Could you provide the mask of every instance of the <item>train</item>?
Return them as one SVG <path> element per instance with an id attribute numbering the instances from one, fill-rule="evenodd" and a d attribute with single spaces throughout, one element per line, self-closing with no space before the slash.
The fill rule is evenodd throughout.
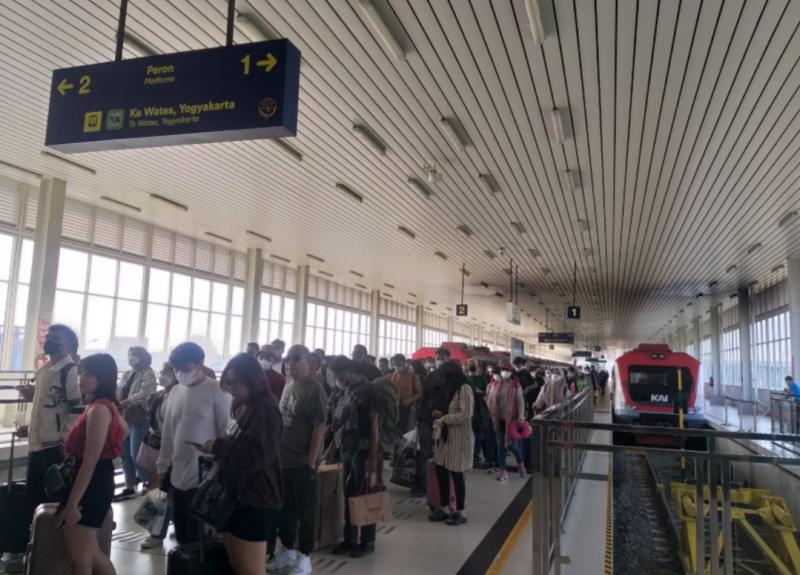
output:
<path id="1" fill-rule="evenodd" d="M 666 344 L 640 344 L 637 348 L 622 355 L 617 359 L 613 390 L 612 418 L 614 423 L 650 426 L 668 426 L 677 427 L 679 408 L 684 408 L 684 426 L 688 428 L 701 428 L 705 425 L 704 409 L 704 392 L 700 376 L 700 362 L 687 353 L 673 351 Z"/>

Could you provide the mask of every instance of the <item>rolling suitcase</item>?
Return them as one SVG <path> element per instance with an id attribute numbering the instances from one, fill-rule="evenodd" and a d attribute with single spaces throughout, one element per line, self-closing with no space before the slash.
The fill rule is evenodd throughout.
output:
<path id="1" fill-rule="evenodd" d="M 427 463 L 427 468 L 426 479 L 427 503 L 432 510 L 444 506 L 441 502 L 437 476 L 435 466 L 433 459 L 429 459 Z M 451 476 L 450 481 L 450 500 L 448 504 L 452 509 L 456 508 L 455 488 Z"/>
<path id="2" fill-rule="evenodd" d="M 31 529 L 31 537 L 25 559 L 25 575 L 71 575 L 72 571 L 67 561 L 62 531 L 58 527 L 56 517 L 58 510 L 58 503 L 45 503 L 36 508 Z M 105 554 L 110 556 L 112 534 L 115 527 L 113 516 L 113 508 L 110 508 L 102 526 L 97 532 L 97 540 L 101 551 Z"/>
<path id="3" fill-rule="evenodd" d="M 13 481 L 14 459 L 14 453 L 16 433 L 12 433 L 9 459 L 8 482 L 0 486 L 0 538 L 0 553 L 25 553 L 30 533 L 30 529 L 34 510 L 27 497 L 26 485 L 24 481 Z"/>

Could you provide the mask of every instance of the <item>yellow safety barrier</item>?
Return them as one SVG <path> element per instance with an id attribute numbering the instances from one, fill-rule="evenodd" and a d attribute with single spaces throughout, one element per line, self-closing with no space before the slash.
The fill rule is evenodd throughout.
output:
<path id="1" fill-rule="evenodd" d="M 769 490 L 761 489 L 740 488 L 730 490 L 731 518 L 735 525 L 739 525 L 778 573 L 782 575 L 800 575 L 800 553 L 795 534 L 797 530 L 794 519 L 782 497 L 774 496 Z M 683 483 L 671 483 L 672 500 L 676 502 L 677 515 L 681 523 L 680 544 L 680 552 L 681 560 L 686 572 L 697 573 L 697 557 L 696 538 L 698 526 L 697 522 L 699 509 L 697 504 L 695 486 Z M 708 485 L 703 488 L 702 521 L 710 513 Z M 748 519 L 756 516 L 762 519 L 760 523 L 766 532 L 765 538 Z M 721 532 L 716 543 L 721 557 L 723 549 L 723 540 Z M 711 565 L 707 562 L 703 572 L 711 573 Z M 718 487 L 716 502 L 722 501 L 721 491 Z"/>

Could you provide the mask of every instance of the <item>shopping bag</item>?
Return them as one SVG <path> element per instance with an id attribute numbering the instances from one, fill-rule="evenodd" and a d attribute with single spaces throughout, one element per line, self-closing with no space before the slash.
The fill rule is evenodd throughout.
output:
<path id="1" fill-rule="evenodd" d="M 394 465 L 391 477 L 390 482 L 401 487 L 412 487 L 416 482 L 416 460 L 415 447 L 412 443 L 400 451 Z"/>
<path id="2" fill-rule="evenodd" d="M 387 490 L 375 492 L 348 498 L 348 503 L 350 518 L 350 524 L 357 527 L 361 527 L 378 523 L 384 523 L 389 521 L 392 517 L 391 495 Z"/>
<path id="3" fill-rule="evenodd" d="M 159 533 L 166 517 L 167 509 L 167 494 L 157 488 L 148 492 L 134 515 L 134 521 L 138 524 L 152 533 Z"/>
<path id="4" fill-rule="evenodd" d="M 160 451 L 143 442 L 140 447 L 139 451 L 136 458 L 136 464 L 142 469 L 155 476 L 157 472 L 156 467 L 156 462 Z"/>
<path id="5" fill-rule="evenodd" d="M 328 464 L 319 466 L 317 473 L 316 486 L 317 491 L 316 502 L 315 541 L 315 550 L 331 547 L 340 541 L 344 520 L 344 501 L 341 468 L 341 464 Z"/>
<path id="6" fill-rule="evenodd" d="M 401 449 L 403 450 L 409 447 L 413 447 L 415 451 L 418 447 L 417 438 L 417 429 L 415 428 L 402 436 L 403 442 L 402 440 Z"/>

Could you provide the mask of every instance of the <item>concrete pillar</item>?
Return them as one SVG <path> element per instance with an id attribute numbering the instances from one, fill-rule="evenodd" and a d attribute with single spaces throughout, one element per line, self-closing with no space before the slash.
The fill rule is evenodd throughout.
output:
<path id="1" fill-rule="evenodd" d="M 798 362 L 800 362 L 800 259 L 788 259 L 788 277 L 790 320 L 791 369 L 792 374 L 797 380 L 798 376 Z"/>
<path id="2" fill-rule="evenodd" d="M 751 345 L 750 326 L 751 328 L 749 293 L 749 289 L 745 287 L 738 290 L 738 305 L 739 329 L 741 381 L 742 391 L 741 399 L 751 401 L 756 397 L 753 386 L 751 367 Z M 749 411 L 743 410 L 743 414 Z"/>
<path id="3" fill-rule="evenodd" d="M 34 369 L 37 356 L 42 352 L 37 339 L 37 332 L 40 324 L 50 324 L 52 317 L 60 251 L 60 243 L 66 192 L 66 181 L 58 179 L 46 178 L 41 181 L 39 194 L 30 287 L 26 318 L 26 327 L 23 348 L 23 369 Z M 78 331 L 81 326 L 70 326 Z"/>
<path id="4" fill-rule="evenodd" d="M 293 345 L 300 344 L 304 344 L 306 327 L 308 286 L 310 273 L 308 265 L 301 265 L 297 267 L 296 278 L 296 282 L 295 303 L 293 321 Z"/>
<path id="5" fill-rule="evenodd" d="M 247 248 L 247 264 L 244 291 L 244 304 L 240 348 L 243 349 L 247 342 L 258 340 L 261 293 L 261 288 L 263 281 L 263 254 L 261 249 L 255 248 Z M 298 325 L 295 324 L 295 331 Z M 259 342 L 263 344 L 268 342 Z"/>
<path id="6" fill-rule="evenodd" d="M 693 354 L 696 359 L 701 360 L 702 358 L 702 335 L 701 331 L 702 325 L 702 316 L 697 316 L 693 318 L 692 324 L 692 328 L 694 344 L 694 349 Z"/>
<path id="7" fill-rule="evenodd" d="M 418 304 L 415 309 L 415 316 L 416 334 L 415 345 L 416 349 L 423 347 L 423 343 L 424 339 L 423 337 L 424 331 L 424 306 Z"/>
<path id="8" fill-rule="evenodd" d="M 453 341 L 454 337 L 454 319 L 451 315 L 447 319 L 447 334 L 446 341 Z"/>
<path id="9" fill-rule="evenodd" d="M 727 382 L 722 382 L 721 369 L 722 364 L 721 341 L 721 305 L 712 305 L 710 312 L 711 344 L 711 373 L 714 380 L 714 389 L 712 397 L 710 399 L 712 405 L 723 405 L 724 386 Z"/>
<path id="10" fill-rule="evenodd" d="M 380 317 L 379 313 L 380 299 L 380 292 L 374 289 L 371 293 L 370 322 L 369 353 L 377 357 L 379 354 L 379 327 Z"/>

